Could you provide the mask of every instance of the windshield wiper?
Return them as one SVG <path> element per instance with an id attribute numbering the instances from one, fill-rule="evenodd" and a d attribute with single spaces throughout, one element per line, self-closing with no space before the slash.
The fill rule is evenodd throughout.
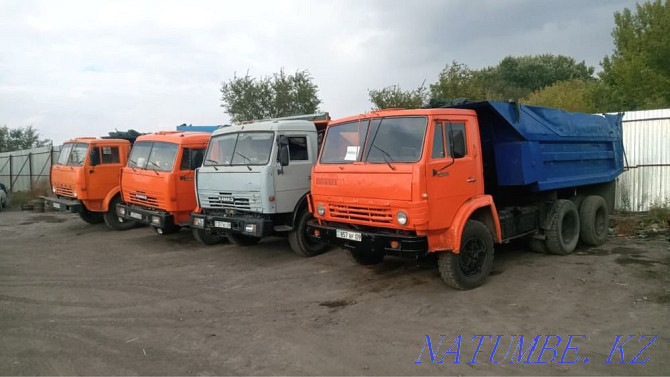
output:
<path id="1" fill-rule="evenodd" d="M 152 161 L 150 161 L 148 162 L 155 166 L 159 168 L 160 170 L 160 165 L 159 165 L 156 163 Z M 159 175 L 158 171 L 155 169 L 147 169 L 150 170 L 154 171 L 156 175 Z"/>
<path id="2" fill-rule="evenodd" d="M 130 162 L 136 165 L 137 165 L 137 162 L 131 159 L 129 159 Z M 133 166 L 129 165 L 128 166 L 134 171 L 132 172 L 136 172 Z"/>
<path id="3" fill-rule="evenodd" d="M 377 149 L 378 150 L 383 153 L 384 157 L 383 158 L 386 163 L 392 170 L 396 170 L 396 168 L 389 162 L 393 161 L 393 160 L 390 154 L 381 148 L 375 145 L 372 145 L 372 147 Z"/>
<path id="4" fill-rule="evenodd" d="M 207 159 L 204 161 L 209 162 L 210 162 L 213 164 L 208 166 L 212 166 L 217 172 L 218 170 L 219 169 L 215 166 L 219 164 L 219 162 L 211 159 Z"/>
<path id="5" fill-rule="evenodd" d="M 250 165 L 252 162 L 249 158 L 245 156 L 238 152 L 235 152 L 235 154 L 240 156 L 249 162 Z M 245 165 L 249 171 L 252 171 L 252 169 L 249 165 Z M 231 163 L 232 165 L 232 160 Z"/>

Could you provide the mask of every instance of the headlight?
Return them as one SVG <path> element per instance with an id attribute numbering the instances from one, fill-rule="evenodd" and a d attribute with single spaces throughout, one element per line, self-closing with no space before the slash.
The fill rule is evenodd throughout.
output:
<path id="1" fill-rule="evenodd" d="M 56 193 L 56 187 L 54 186 L 52 186 L 52 192 L 55 193 Z"/>
<path id="2" fill-rule="evenodd" d="M 203 227 L 204 229 L 205 224 L 205 220 L 204 218 L 194 217 L 193 220 L 193 225 L 196 227 Z"/>
<path id="3" fill-rule="evenodd" d="M 74 198 L 77 198 L 77 192 L 75 191 L 73 191 L 73 194 Z"/>
<path id="4" fill-rule="evenodd" d="M 324 216 L 325 214 L 325 208 L 323 204 L 318 204 L 317 207 L 317 214 L 320 216 Z"/>
<path id="5" fill-rule="evenodd" d="M 396 217 L 398 224 L 402 225 L 406 225 L 408 222 L 408 218 L 407 214 L 403 211 L 398 211 Z"/>
<path id="6" fill-rule="evenodd" d="M 152 216 L 151 221 L 152 224 L 155 225 L 160 225 L 161 221 L 160 217 L 156 216 Z"/>
<path id="7" fill-rule="evenodd" d="M 125 215 L 125 208 L 121 207 L 117 207 L 117 214 L 121 215 L 121 216 Z"/>
<path id="8" fill-rule="evenodd" d="M 250 233 L 256 233 L 256 225 L 254 224 L 246 224 L 245 227 L 245 232 Z"/>

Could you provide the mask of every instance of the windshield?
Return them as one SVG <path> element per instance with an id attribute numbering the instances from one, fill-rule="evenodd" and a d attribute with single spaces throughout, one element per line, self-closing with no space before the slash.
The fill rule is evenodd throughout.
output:
<path id="1" fill-rule="evenodd" d="M 331 126 L 327 132 L 320 163 L 351 163 L 355 161 L 363 161 L 375 163 L 394 162 L 416 162 L 421 158 L 423 142 L 427 125 L 427 117 L 387 117 L 368 120 L 350 122 Z"/>
<path id="2" fill-rule="evenodd" d="M 207 152 L 207 156 L 203 164 L 204 166 L 219 165 L 265 165 L 268 163 L 272 149 L 274 138 L 274 132 L 241 132 L 237 133 L 229 133 L 216 136 L 212 138 Z"/>
<path id="3" fill-rule="evenodd" d="M 133 147 L 128 162 L 128 167 L 148 170 L 167 171 L 172 171 L 178 148 L 177 144 L 161 142 L 136 142 Z"/>
<path id="4" fill-rule="evenodd" d="M 58 165 L 77 166 L 82 166 L 86 158 L 86 154 L 88 149 L 88 143 L 67 143 L 63 144 L 57 163 Z"/>

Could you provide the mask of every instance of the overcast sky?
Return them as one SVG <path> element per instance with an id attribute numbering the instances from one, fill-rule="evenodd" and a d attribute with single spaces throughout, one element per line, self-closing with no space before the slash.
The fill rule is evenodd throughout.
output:
<path id="1" fill-rule="evenodd" d="M 145 131 L 171 129 L 180 124 L 207 125 L 228 123 L 228 117 L 220 106 L 220 83 L 237 74 L 268 75 L 283 67 L 288 71 L 308 69 L 319 87 L 322 108 L 336 118 L 370 110 L 367 90 L 398 84 L 407 89 L 433 82 L 445 64 L 454 60 L 475 68 L 494 65 L 506 56 L 548 53 L 568 55 L 597 68 L 603 56 L 612 52 L 613 13 L 636 4 L 631 0 L 568 0 L 336 1 L 48 1 L 0 0 L 0 124 L 12 127 L 31 125 L 57 143 L 75 136 L 101 136 L 114 129 Z"/>

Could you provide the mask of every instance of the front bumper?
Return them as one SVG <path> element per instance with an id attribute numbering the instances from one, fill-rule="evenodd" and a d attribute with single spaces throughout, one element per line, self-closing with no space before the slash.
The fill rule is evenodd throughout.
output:
<path id="1" fill-rule="evenodd" d="M 409 258 L 419 258 L 426 255 L 428 251 L 428 244 L 426 236 L 403 235 L 390 233 L 370 232 L 322 225 L 318 224 L 315 219 L 307 223 L 307 230 L 308 236 L 315 240 L 340 247 L 368 253 L 382 253 L 386 255 L 391 255 Z M 337 237 L 337 230 L 342 230 L 360 234 L 361 241 L 345 239 Z M 319 236 L 315 236 L 315 231 L 318 231 Z M 392 242 L 396 244 L 394 248 Z"/>
<path id="2" fill-rule="evenodd" d="M 258 237 L 264 237 L 273 234 L 273 225 L 272 221 L 255 217 L 239 216 L 233 217 L 217 215 L 209 215 L 197 213 L 191 213 L 190 225 L 195 228 L 203 229 L 207 228 L 221 234 L 240 234 Z"/>
<path id="3" fill-rule="evenodd" d="M 62 212 L 76 213 L 80 213 L 84 211 L 84 207 L 81 201 L 76 199 L 71 199 L 55 197 L 43 197 L 48 204 L 47 205 L 52 208 Z"/>
<path id="4" fill-rule="evenodd" d="M 174 224 L 174 220 L 173 215 L 168 212 L 160 210 L 155 210 L 147 209 L 142 207 L 123 204 L 117 204 L 116 212 L 117 216 L 127 220 L 136 221 L 145 224 L 155 226 L 159 228 L 172 225 Z"/>

